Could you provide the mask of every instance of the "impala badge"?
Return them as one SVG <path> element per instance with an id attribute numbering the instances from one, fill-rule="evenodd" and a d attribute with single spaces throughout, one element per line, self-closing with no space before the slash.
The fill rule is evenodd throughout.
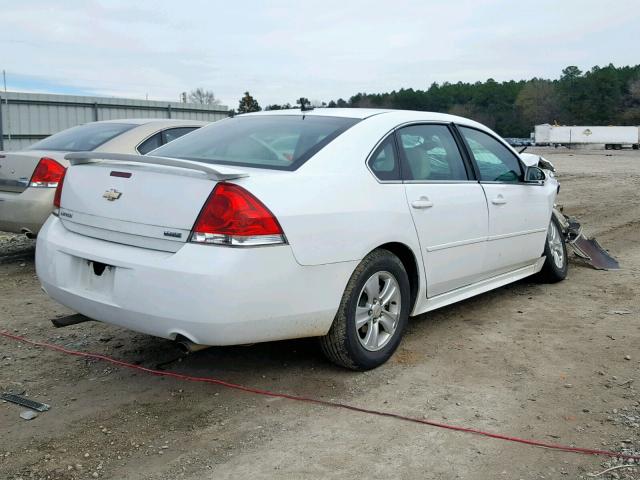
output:
<path id="1" fill-rule="evenodd" d="M 105 193 L 101 196 L 104 198 L 108 200 L 109 201 L 114 201 L 118 199 L 122 196 L 122 193 L 113 188 L 103 192 Z"/>

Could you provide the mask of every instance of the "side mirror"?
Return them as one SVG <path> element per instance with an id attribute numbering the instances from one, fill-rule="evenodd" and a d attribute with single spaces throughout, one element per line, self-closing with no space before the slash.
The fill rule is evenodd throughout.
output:
<path id="1" fill-rule="evenodd" d="M 542 184 L 546 178 L 544 171 L 540 168 L 536 166 L 528 166 L 525 172 L 525 183 L 538 184 Z"/>

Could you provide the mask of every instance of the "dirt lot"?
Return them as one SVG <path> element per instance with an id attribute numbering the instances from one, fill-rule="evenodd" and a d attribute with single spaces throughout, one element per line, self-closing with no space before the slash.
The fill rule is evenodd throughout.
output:
<path id="1" fill-rule="evenodd" d="M 623 271 L 599 272 L 572 260 L 568 280 L 553 286 L 524 281 L 414 319 L 398 352 L 387 365 L 367 373 L 346 372 L 325 362 L 312 339 L 242 347 L 210 349 L 178 361 L 179 351 L 172 343 L 101 324 L 83 324 L 55 331 L 48 319 L 69 312 L 43 295 L 34 272 L 33 242 L 0 234 L 0 329 L 80 350 L 107 354 L 128 361 L 200 376 L 213 376 L 249 386 L 324 398 L 544 441 L 620 451 L 640 451 L 640 153 L 623 152 L 548 150 L 543 153 L 557 165 L 562 186 L 560 200 L 620 261 Z M 22 391 L 53 406 L 32 421 L 21 420 L 19 406 L 0 402 L 0 479 L 66 479 L 345 478 L 530 479 L 583 478 L 617 464 L 604 458 L 557 452 L 363 414 L 283 400 L 275 400 L 213 386 L 155 377 L 24 345 L 0 338 L 0 390 Z M 615 470 L 601 478 L 640 478 L 640 468 Z"/>

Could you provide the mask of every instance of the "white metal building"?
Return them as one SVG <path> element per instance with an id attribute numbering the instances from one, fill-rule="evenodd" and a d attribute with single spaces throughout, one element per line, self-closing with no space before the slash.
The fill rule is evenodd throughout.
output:
<path id="1" fill-rule="evenodd" d="M 7 92 L 0 92 L 0 150 L 18 150 L 54 133 L 86 122 L 125 118 L 172 118 L 209 121 L 216 121 L 229 116 L 228 108 L 224 106 L 212 107 L 208 105 L 117 98 Z"/>

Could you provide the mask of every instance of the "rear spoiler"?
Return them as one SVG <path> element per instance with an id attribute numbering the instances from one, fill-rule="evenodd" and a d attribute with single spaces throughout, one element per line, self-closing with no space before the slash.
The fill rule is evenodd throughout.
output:
<path id="1" fill-rule="evenodd" d="M 211 179 L 218 181 L 230 180 L 249 176 L 249 173 L 237 171 L 223 167 L 221 169 L 215 168 L 203 163 L 189 160 L 144 155 L 111 153 L 89 152 L 74 152 L 66 155 L 65 159 L 69 161 L 71 165 L 76 165 L 96 163 L 100 163 L 106 161 L 137 163 L 175 167 L 204 172 Z"/>

